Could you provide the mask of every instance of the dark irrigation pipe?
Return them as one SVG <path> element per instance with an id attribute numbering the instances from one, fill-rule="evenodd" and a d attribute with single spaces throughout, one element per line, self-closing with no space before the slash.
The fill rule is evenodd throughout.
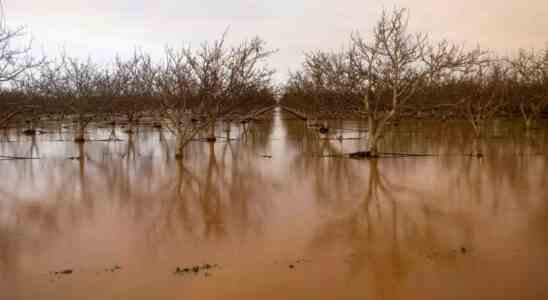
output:
<path id="1" fill-rule="evenodd" d="M 10 156 L 0 155 L 0 160 L 33 160 L 42 159 L 39 157 L 26 157 L 14 156 Z"/>
<path id="2" fill-rule="evenodd" d="M 338 137 L 334 138 L 319 138 L 319 140 L 361 140 L 364 138 L 357 138 L 359 137 L 353 138 L 350 137 L 344 138 L 345 137 L 341 138 Z"/>
<path id="3" fill-rule="evenodd" d="M 395 156 L 398 157 L 431 157 L 440 156 L 444 156 L 446 155 L 436 154 L 422 154 L 404 153 L 396 153 L 384 152 L 380 152 L 379 154 L 380 156 L 391 157 Z"/>

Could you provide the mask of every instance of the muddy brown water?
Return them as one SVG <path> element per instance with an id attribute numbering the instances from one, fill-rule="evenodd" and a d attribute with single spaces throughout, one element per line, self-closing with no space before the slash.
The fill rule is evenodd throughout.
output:
<path id="1" fill-rule="evenodd" d="M 0 149 L 0 299 L 420 299 L 548 299 L 548 140 L 545 128 L 527 133 L 507 121 L 494 124 L 481 145 L 484 158 L 468 157 L 473 143 L 467 124 L 446 124 L 424 121 L 403 122 L 384 138 L 381 148 L 390 153 L 431 154 L 427 156 L 388 157 L 373 161 L 344 159 L 341 154 L 365 149 L 364 126 L 357 121 L 331 122 L 329 135 L 320 135 L 292 116 L 276 111 L 251 125 L 245 139 L 239 126 L 219 126 L 217 143 L 192 142 L 183 162 L 173 161 L 173 140 L 167 132 L 144 127 L 130 140 L 120 127 L 115 132 L 120 141 L 103 141 L 111 136 L 110 128 L 90 128 L 91 141 L 82 146 L 75 145 L 67 128 L 46 127 L 47 133 L 32 139 L 13 130 L 3 133 Z M 34 160 L 11 160 L 13 156 L 40 157 Z"/>

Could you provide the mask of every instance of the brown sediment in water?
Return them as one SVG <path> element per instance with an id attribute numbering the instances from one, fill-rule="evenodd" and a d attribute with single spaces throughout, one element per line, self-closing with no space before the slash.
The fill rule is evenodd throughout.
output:
<path id="1" fill-rule="evenodd" d="M 470 136 L 458 124 L 448 131 L 435 124 L 402 122 L 396 131 L 383 141 L 382 150 L 391 153 L 437 154 L 433 156 L 385 157 L 373 160 L 344 159 L 342 154 L 363 151 L 366 144 L 364 139 L 321 140 L 298 119 L 282 118 L 278 111 L 261 123 L 250 122 L 254 133 L 246 139 L 220 143 L 192 142 L 182 160 L 172 160 L 174 140 L 159 141 L 157 129 L 141 130 L 132 142 L 78 144 L 53 141 L 59 136 L 37 137 L 41 160 L 2 161 L 0 189 L 0 291 L 9 299 L 405 299 L 548 299 L 548 259 L 546 177 L 548 165 L 545 155 L 528 155 L 547 152 L 546 131 L 536 132 L 536 144 L 509 130 L 506 138 L 484 144 L 482 160 L 470 158 Z M 32 143 L 23 139 L 18 143 L 1 143 L 0 155 L 26 155 Z M 345 122 L 344 127 L 356 129 L 329 133 L 355 139 L 365 134 L 359 122 Z M 90 141 L 110 135 L 110 130 L 90 129 Z M 337 154 L 338 158 L 321 158 L 317 155 Z M 238 137 L 238 125 L 230 133 Z M 65 158 L 82 157 L 76 161 Z"/>

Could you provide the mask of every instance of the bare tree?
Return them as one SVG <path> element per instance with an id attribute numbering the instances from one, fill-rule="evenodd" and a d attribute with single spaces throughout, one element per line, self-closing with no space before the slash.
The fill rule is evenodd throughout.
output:
<path id="1" fill-rule="evenodd" d="M 246 41 L 235 47 L 225 47 L 225 34 L 221 39 L 211 43 L 203 43 L 199 49 L 185 48 L 177 50 L 169 48 L 166 51 L 166 61 L 159 71 L 157 83 L 164 115 L 168 122 L 168 127 L 177 137 L 177 147 L 176 156 L 180 158 L 184 147 L 200 132 L 208 128 L 208 141 L 215 142 L 215 124 L 219 119 L 237 111 L 247 108 L 254 107 L 255 96 L 261 95 L 260 91 L 270 86 L 270 79 L 273 71 L 264 65 L 265 59 L 274 52 L 265 49 L 265 44 L 263 40 L 256 38 Z"/>
<path id="2" fill-rule="evenodd" d="M 359 77 L 354 73 L 351 64 L 353 51 L 345 51 L 329 53 L 329 52 L 317 51 L 305 54 L 305 60 L 304 67 L 316 92 L 314 99 L 317 101 L 317 114 L 322 117 L 335 117 L 351 113 L 358 109 L 360 102 L 358 98 L 362 91 L 359 88 Z"/>
<path id="3" fill-rule="evenodd" d="M 529 51 L 521 50 L 516 58 L 507 60 L 511 64 L 512 85 L 511 90 L 514 98 L 516 98 L 513 104 L 518 107 L 524 121 L 526 129 L 529 129 L 548 105 L 548 52 L 544 53 L 540 53 L 533 51 Z"/>
<path id="4" fill-rule="evenodd" d="M 64 92 L 64 104 L 73 118 L 73 122 L 75 126 L 75 136 L 74 141 L 80 143 L 86 141 L 85 133 L 88 126 L 93 120 L 101 106 L 99 102 L 105 100 L 100 93 L 99 83 L 103 75 L 98 65 L 92 62 L 91 57 L 86 60 L 82 60 L 75 58 L 66 58 L 63 64 L 61 87 Z"/>
<path id="5" fill-rule="evenodd" d="M 252 90 L 256 91 L 269 86 L 273 71 L 265 65 L 265 59 L 275 52 L 266 49 L 266 42 L 258 37 L 242 42 L 239 46 L 229 47 L 225 45 L 226 32 L 220 39 L 211 43 L 204 43 L 197 51 L 187 48 L 184 52 L 192 73 L 193 78 L 197 84 L 197 94 L 200 112 L 205 116 L 209 125 L 208 141 L 215 141 L 215 123 L 221 118 L 240 108 L 250 106 L 245 101 L 250 99 L 245 96 Z"/>
<path id="6" fill-rule="evenodd" d="M 27 36 L 25 27 L 20 27 L 12 28 L 7 25 L 6 18 L 3 9 L 1 1 L 0 6 L 1 10 L 0 15 L 0 88 L 4 88 L 15 80 L 23 73 L 28 70 L 40 65 L 44 60 L 34 58 L 30 55 L 31 47 L 31 42 L 23 39 Z M 0 126 L 2 126 L 11 119 L 19 112 L 20 108 L 12 107 L 12 111 L 0 112 Z"/>
<path id="7" fill-rule="evenodd" d="M 307 75 L 304 71 L 297 71 L 295 72 L 290 72 L 288 79 L 284 87 L 282 97 L 280 101 L 282 105 L 304 111 L 310 110 L 314 103 L 314 97 L 311 96 L 313 88 L 311 87 L 311 83 Z"/>
<path id="8" fill-rule="evenodd" d="M 197 84 L 191 75 L 191 68 L 186 58 L 185 52 L 167 48 L 166 51 L 164 64 L 160 67 L 156 82 L 159 92 L 160 105 L 162 106 L 162 116 L 165 118 L 167 127 L 176 137 L 176 158 L 183 158 L 183 151 L 186 146 L 206 124 L 197 124 L 197 120 L 193 119 L 193 111 L 196 107 L 195 94 Z"/>
<path id="9" fill-rule="evenodd" d="M 128 123 L 128 134 L 133 134 L 135 126 L 139 118 L 143 116 L 146 111 L 151 108 L 153 100 L 156 95 L 157 89 L 155 85 L 158 72 L 158 68 L 155 66 L 151 56 L 139 51 L 135 51 L 132 57 L 127 60 L 117 57 L 115 61 L 113 76 L 113 99 L 112 103 L 114 110 L 124 115 Z"/>
<path id="10" fill-rule="evenodd" d="M 458 103 L 464 117 L 471 125 L 475 134 L 474 147 L 472 155 L 482 157 L 481 144 L 484 137 L 486 126 L 502 109 L 507 103 L 508 93 L 508 87 L 507 74 L 509 69 L 502 64 L 502 60 L 498 59 L 493 59 L 484 61 L 468 71 L 465 75 L 460 78 L 459 86 L 462 97 Z"/>
<path id="11" fill-rule="evenodd" d="M 290 77 L 283 100 L 284 104 L 294 105 L 299 101 L 305 100 L 315 114 L 325 114 L 326 110 L 333 114 L 355 114 L 368 120 L 368 151 L 363 155 L 375 158 L 378 154 L 378 145 L 389 121 L 399 113 L 410 108 L 415 109 L 420 106 L 419 92 L 431 89 L 435 84 L 439 84 L 452 76 L 458 76 L 477 63 L 484 53 L 478 49 L 467 51 L 461 46 L 452 45 L 444 40 L 436 44 L 431 44 L 425 34 L 412 34 L 408 32 L 407 10 L 397 9 L 389 13 L 384 11 L 374 29 L 371 39 L 366 39 L 357 33 L 351 35 L 351 46 L 349 50 L 337 52 L 326 52 L 318 51 L 305 54 L 304 72 L 299 72 Z M 413 98 L 413 106 L 407 105 Z"/>
<path id="12" fill-rule="evenodd" d="M 438 79 L 446 72 L 453 72 L 476 62 L 481 54 L 479 50 L 467 52 L 462 48 L 443 41 L 435 45 L 430 44 L 426 35 L 421 33 L 415 34 L 408 33 L 408 15 L 406 9 L 396 9 L 390 14 L 384 12 L 373 31 L 373 38 L 372 42 L 367 42 L 358 35 L 354 35 L 353 40 L 359 60 L 355 60 L 353 65 L 358 67 L 358 72 L 365 75 L 366 92 L 363 100 L 364 111 L 368 116 L 368 138 L 369 152 L 371 156 L 376 156 L 378 151 L 378 142 L 383 133 L 386 123 L 400 111 L 405 104 L 423 87 L 430 82 Z M 379 105 L 384 98 L 388 98 L 387 106 Z"/>

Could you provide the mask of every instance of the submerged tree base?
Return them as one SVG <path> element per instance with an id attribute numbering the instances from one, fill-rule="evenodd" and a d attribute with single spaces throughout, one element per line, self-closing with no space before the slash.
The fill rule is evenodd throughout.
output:
<path id="1" fill-rule="evenodd" d="M 329 132 L 329 128 L 325 127 L 323 127 L 323 126 L 319 128 L 319 132 L 322 134 L 327 134 Z"/>
<path id="2" fill-rule="evenodd" d="M 85 143 L 86 141 L 87 140 L 83 137 L 76 137 L 74 140 L 75 143 Z"/>
<path id="3" fill-rule="evenodd" d="M 356 159 L 367 159 L 378 158 L 378 155 L 373 153 L 370 151 L 360 151 L 352 153 L 349 154 L 349 158 Z"/>
<path id="4" fill-rule="evenodd" d="M 29 136 L 33 136 L 37 134 L 37 131 L 34 129 L 26 129 L 28 130 L 24 130 L 23 133 L 25 135 Z"/>

